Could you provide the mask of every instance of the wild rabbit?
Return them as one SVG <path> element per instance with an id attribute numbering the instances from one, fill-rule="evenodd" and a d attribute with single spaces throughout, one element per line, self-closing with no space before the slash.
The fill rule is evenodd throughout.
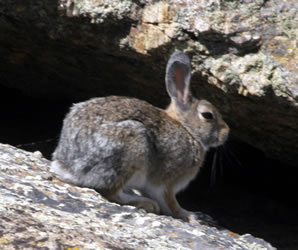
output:
<path id="1" fill-rule="evenodd" d="M 177 51 L 171 55 L 167 65 L 165 78 L 167 91 L 171 98 L 171 102 L 167 110 L 162 110 L 144 101 L 132 98 L 114 96 L 99 98 L 95 98 L 85 102 L 75 104 L 65 118 L 58 146 L 53 154 L 52 171 L 59 175 L 62 180 L 79 186 L 94 188 L 109 200 L 121 204 L 132 205 L 144 209 L 148 212 L 161 213 L 188 221 L 194 214 L 181 208 L 176 199 L 175 195 L 189 184 L 196 176 L 204 160 L 206 151 L 211 147 L 215 147 L 224 143 L 228 136 L 229 128 L 213 105 L 205 100 L 199 100 L 192 96 L 190 89 L 191 69 L 189 58 L 182 52 Z M 136 195 L 128 190 L 137 189 L 142 195 Z"/>

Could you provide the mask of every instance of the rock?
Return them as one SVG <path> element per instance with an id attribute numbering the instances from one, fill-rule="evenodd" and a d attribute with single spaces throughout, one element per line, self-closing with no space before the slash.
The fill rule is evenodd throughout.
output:
<path id="1" fill-rule="evenodd" d="M 0 144 L 0 163 L 1 167 L 0 176 L 1 183 L 0 188 L 0 249 L 24 248 L 29 249 L 37 248 L 48 249 L 161 249 L 274 249 L 271 245 L 263 240 L 247 234 L 239 235 L 228 230 L 206 224 L 203 219 L 189 224 L 170 217 L 148 214 L 131 206 L 122 206 L 109 202 L 102 198 L 100 194 L 91 189 L 77 187 L 61 182 L 48 172 L 49 162 L 37 153 L 31 153 L 23 151 L 8 145 Z M 201 217 L 208 219 L 208 215 Z"/>
<path id="2" fill-rule="evenodd" d="M 73 102 L 87 99 L 94 96 L 115 95 L 122 95 L 139 97 L 159 106 L 165 106 L 168 102 L 164 86 L 164 77 L 165 65 L 170 54 L 176 49 L 183 50 L 192 57 L 193 67 L 193 88 L 198 96 L 209 100 L 218 107 L 231 127 L 233 136 L 261 150 L 271 157 L 296 166 L 298 161 L 298 114 L 297 53 L 297 6 L 294 0 L 284 1 L 272 0 L 220 1 L 216 0 L 204 1 L 179 0 L 171 1 L 141 1 L 127 0 L 123 1 L 101 0 L 93 1 L 87 0 L 33 1 L 3 0 L 0 4 L 0 38 L 1 70 L 0 81 L 2 85 L 22 90 L 24 93 L 52 98 L 67 98 Z"/>

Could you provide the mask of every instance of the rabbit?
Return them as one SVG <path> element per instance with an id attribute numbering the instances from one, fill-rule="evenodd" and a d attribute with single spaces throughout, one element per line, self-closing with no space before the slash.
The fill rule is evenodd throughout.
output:
<path id="1" fill-rule="evenodd" d="M 144 101 L 133 98 L 114 96 L 95 98 L 73 105 L 63 122 L 63 126 L 58 145 L 52 156 L 51 170 L 59 176 L 61 180 L 79 186 L 93 188 L 110 201 L 123 205 L 132 205 L 152 213 L 168 215 L 188 222 L 196 214 L 181 208 L 176 199 L 176 194 L 185 188 L 196 176 L 202 164 L 206 153 L 209 148 L 219 146 L 225 142 L 229 133 L 229 128 L 215 107 L 206 100 L 198 100 L 192 94 L 190 89 L 191 69 L 190 59 L 183 52 L 177 51 L 172 54 L 167 64 L 165 79 L 167 91 L 171 99 L 170 105 L 164 111 Z M 139 191 L 139 195 L 129 191 L 134 189 Z"/>

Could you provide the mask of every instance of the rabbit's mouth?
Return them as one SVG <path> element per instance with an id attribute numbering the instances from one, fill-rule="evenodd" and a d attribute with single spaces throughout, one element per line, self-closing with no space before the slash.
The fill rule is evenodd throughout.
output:
<path id="1" fill-rule="evenodd" d="M 214 147 L 218 147 L 222 145 L 227 141 L 229 133 L 229 129 L 227 126 L 226 129 L 221 131 L 217 134 L 213 136 L 214 140 L 211 141 L 209 145 L 214 148 Z"/>
<path id="2" fill-rule="evenodd" d="M 221 141 L 217 140 L 212 143 L 210 145 L 211 148 L 215 148 L 221 146 L 223 143 Z"/>
<path id="3" fill-rule="evenodd" d="M 217 139 L 217 143 L 216 147 L 219 146 L 223 145 L 227 140 L 228 139 L 229 131 L 229 127 L 226 127 L 226 129 L 220 133 L 219 134 L 219 135 Z"/>

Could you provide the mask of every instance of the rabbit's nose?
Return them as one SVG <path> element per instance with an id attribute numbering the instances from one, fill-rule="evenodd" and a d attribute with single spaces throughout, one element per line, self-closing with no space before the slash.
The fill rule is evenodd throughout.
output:
<path id="1" fill-rule="evenodd" d="M 227 140 L 229 133 L 230 129 L 228 125 L 223 121 L 221 125 L 220 123 L 219 131 L 219 135 L 218 139 L 220 143 L 221 144 L 222 144 Z"/>

